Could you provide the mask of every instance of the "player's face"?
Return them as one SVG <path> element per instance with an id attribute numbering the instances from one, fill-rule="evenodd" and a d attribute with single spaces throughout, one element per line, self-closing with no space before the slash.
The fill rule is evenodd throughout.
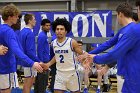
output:
<path id="1" fill-rule="evenodd" d="M 34 27 L 36 24 L 36 20 L 34 16 L 32 16 L 32 20 L 30 20 L 30 24 Z"/>
<path id="2" fill-rule="evenodd" d="M 50 30 L 51 23 L 50 25 L 50 23 L 46 23 L 43 27 L 42 25 L 44 31 L 49 32 Z"/>
<path id="3" fill-rule="evenodd" d="M 57 25 L 56 30 L 55 32 L 58 39 L 60 39 L 66 37 L 67 32 L 64 26 L 62 25 Z"/>
<path id="4" fill-rule="evenodd" d="M 82 49 L 83 48 L 81 43 L 78 43 L 79 48 Z"/>
<path id="5" fill-rule="evenodd" d="M 14 16 L 8 18 L 12 21 L 11 22 L 12 25 L 17 23 L 18 18 L 19 19 L 18 15 L 14 15 Z"/>

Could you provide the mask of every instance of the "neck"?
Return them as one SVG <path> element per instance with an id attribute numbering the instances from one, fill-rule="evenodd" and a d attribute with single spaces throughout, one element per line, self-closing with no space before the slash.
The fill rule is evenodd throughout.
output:
<path id="1" fill-rule="evenodd" d="M 27 24 L 28 27 L 32 29 L 34 27 L 30 24 Z"/>
<path id="2" fill-rule="evenodd" d="M 7 20 L 8 21 L 4 21 L 4 23 L 9 25 L 10 26 L 13 24 L 11 22 Z"/>
<path id="3" fill-rule="evenodd" d="M 133 22 L 132 18 L 124 18 L 123 21 L 122 26 L 125 26 L 132 22 Z"/>
<path id="4" fill-rule="evenodd" d="M 62 37 L 64 38 L 57 38 L 57 40 L 59 43 L 63 43 L 61 42 L 65 41 L 66 37 Z"/>

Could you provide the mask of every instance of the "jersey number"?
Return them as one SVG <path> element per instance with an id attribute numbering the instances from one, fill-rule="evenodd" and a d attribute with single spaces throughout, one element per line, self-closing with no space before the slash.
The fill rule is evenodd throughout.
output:
<path id="1" fill-rule="evenodd" d="M 62 55 L 58 56 L 60 57 L 60 63 L 64 63 L 64 56 Z"/>

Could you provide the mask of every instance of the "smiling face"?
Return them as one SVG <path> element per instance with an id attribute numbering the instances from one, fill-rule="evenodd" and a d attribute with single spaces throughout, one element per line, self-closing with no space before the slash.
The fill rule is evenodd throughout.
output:
<path id="1" fill-rule="evenodd" d="M 66 37 L 67 32 L 64 26 L 62 25 L 57 25 L 56 30 L 55 32 L 58 39 L 61 39 Z"/>

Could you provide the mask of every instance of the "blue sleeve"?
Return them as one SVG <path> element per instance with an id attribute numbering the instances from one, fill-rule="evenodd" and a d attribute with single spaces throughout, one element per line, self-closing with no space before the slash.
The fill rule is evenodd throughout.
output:
<path id="1" fill-rule="evenodd" d="M 38 37 L 37 46 L 37 51 L 38 57 L 42 62 L 43 60 L 43 51 L 44 47 L 43 49 L 44 46 L 43 46 L 45 42 L 45 39 L 42 37 Z"/>
<path id="2" fill-rule="evenodd" d="M 28 57 L 37 62 L 41 62 L 40 61 L 36 55 L 36 51 L 35 42 L 35 38 L 33 33 L 29 33 L 26 38 L 26 45 L 25 43 L 26 47 L 25 45 L 26 49 L 26 53 Z"/>
<path id="3" fill-rule="evenodd" d="M 89 52 L 89 54 L 97 54 L 102 52 L 110 48 L 116 44 L 118 40 L 118 34 L 116 34 L 115 37 L 112 38 L 108 41 L 107 41 L 104 43 L 100 45 L 98 45 L 100 46 L 95 49 Z"/>
<path id="4" fill-rule="evenodd" d="M 23 61 L 25 65 L 23 66 L 32 67 L 34 63 L 34 61 L 29 58 L 27 57 L 29 56 L 27 56 L 23 53 L 19 47 L 18 43 L 17 42 L 17 38 L 16 40 L 15 34 L 13 30 L 8 31 L 10 30 L 8 30 L 6 34 L 5 40 L 8 46 L 8 48 L 10 48 L 15 55 L 21 60 L 22 60 L 22 63 Z"/>
<path id="5" fill-rule="evenodd" d="M 136 36 L 132 33 L 130 34 L 126 34 L 121 37 L 117 44 L 112 50 L 107 53 L 102 55 L 98 55 L 94 57 L 94 62 L 98 64 L 108 64 L 113 62 L 119 59 L 123 56 L 125 56 L 126 53 L 131 49 L 133 49 L 131 48 L 135 45 L 136 41 L 136 38 L 133 36 Z"/>

